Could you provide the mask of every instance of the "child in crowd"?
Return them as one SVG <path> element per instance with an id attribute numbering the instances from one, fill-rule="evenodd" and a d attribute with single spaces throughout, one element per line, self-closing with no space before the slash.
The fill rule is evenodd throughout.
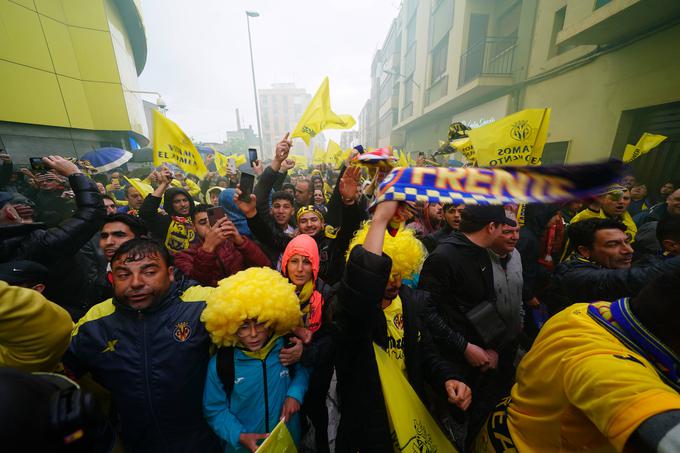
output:
<path id="1" fill-rule="evenodd" d="M 240 452 L 255 451 L 263 439 L 271 432 L 281 419 L 285 419 L 287 427 L 296 443 L 300 441 L 300 422 L 298 413 L 308 386 L 309 370 L 298 363 L 288 367 L 281 364 L 279 354 L 286 344 L 286 334 L 301 324 L 300 304 L 293 285 L 276 271 L 268 268 L 250 268 L 223 280 L 206 302 L 207 306 L 201 317 L 215 345 L 221 347 L 209 363 L 203 402 L 204 415 L 213 430 L 225 443 L 225 452 Z"/>

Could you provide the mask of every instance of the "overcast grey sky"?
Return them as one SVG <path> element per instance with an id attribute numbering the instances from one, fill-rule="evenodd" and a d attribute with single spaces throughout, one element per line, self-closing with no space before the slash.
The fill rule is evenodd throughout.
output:
<path id="1" fill-rule="evenodd" d="M 256 129 L 245 10 L 257 11 L 261 16 L 250 20 L 258 88 L 268 88 L 271 83 L 294 82 L 313 95 L 325 75 L 329 75 L 332 106 L 336 113 L 353 115 L 356 119 L 364 103 L 370 95 L 370 65 L 376 50 L 380 47 L 399 8 L 399 0 L 142 0 L 148 47 L 147 64 L 140 78 L 141 90 L 159 91 L 168 105 L 168 117 L 177 122 L 187 134 L 201 141 L 224 141 L 226 130 L 236 129 L 235 108 L 240 108 L 243 126 L 251 125 Z M 338 135 L 330 133 L 331 139 Z"/>

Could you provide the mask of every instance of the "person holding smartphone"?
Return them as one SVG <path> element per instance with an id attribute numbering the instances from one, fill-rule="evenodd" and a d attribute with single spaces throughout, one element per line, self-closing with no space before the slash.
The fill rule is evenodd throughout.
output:
<path id="1" fill-rule="evenodd" d="M 225 214 L 221 207 L 214 207 L 204 204 L 198 204 L 192 214 L 192 222 L 199 240 L 188 248 L 175 255 L 175 265 L 188 277 L 206 286 L 216 286 L 220 280 L 250 267 L 270 266 L 270 260 L 255 242 L 241 235 L 233 223 Z"/>

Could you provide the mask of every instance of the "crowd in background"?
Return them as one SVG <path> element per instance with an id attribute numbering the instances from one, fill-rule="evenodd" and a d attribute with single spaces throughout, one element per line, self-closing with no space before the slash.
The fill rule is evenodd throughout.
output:
<path id="1" fill-rule="evenodd" d="M 86 451 L 253 451 L 283 418 L 299 451 L 374 452 L 394 451 L 394 427 L 386 409 L 372 344 L 389 354 L 457 451 L 623 451 L 678 451 L 680 323 L 680 189 L 674 181 L 643 182 L 628 174 L 597 196 L 556 205 L 537 204 L 496 206 L 384 202 L 370 209 L 377 187 L 391 168 L 355 165 L 358 146 L 339 169 L 325 164 L 301 169 L 288 157 L 292 144 L 286 137 L 277 145 L 272 162 L 255 161 L 221 177 L 208 160 L 209 173 L 201 178 L 166 167 L 93 173 L 60 156 L 44 157 L 45 171 L 17 167 L 6 153 L 0 155 L 0 378 L 6 394 L 0 397 L 3 442 L 23 442 L 23 451 L 76 448 Z M 55 372 L 77 388 L 69 394 L 60 382 L 36 378 L 31 372 Z M 257 175 L 253 191 L 240 187 L 241 172 Z M 57 410 L 68 413 L 57 427 L 41 414 Z M 645 328 L 632 335 L 619 316 Z M 417 165 L 436 165 L 422 155 Z M 82 407 L 75 416 L 68 400 Z"/>

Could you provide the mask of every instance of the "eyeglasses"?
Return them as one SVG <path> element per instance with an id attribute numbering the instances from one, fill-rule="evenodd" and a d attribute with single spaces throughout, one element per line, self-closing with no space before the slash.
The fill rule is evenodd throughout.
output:
<path id="1" fill-rule="evenodd" d="M 253 328 L 256 333 L 263 333 L 266 329 L 266 323 L 258 323 L 254 321 L 249 321 L 249 322 L 242 324 L 238 329 L 236 333 L 237 336 L 242 338 L 247 336 L 252 333 Z"/>

